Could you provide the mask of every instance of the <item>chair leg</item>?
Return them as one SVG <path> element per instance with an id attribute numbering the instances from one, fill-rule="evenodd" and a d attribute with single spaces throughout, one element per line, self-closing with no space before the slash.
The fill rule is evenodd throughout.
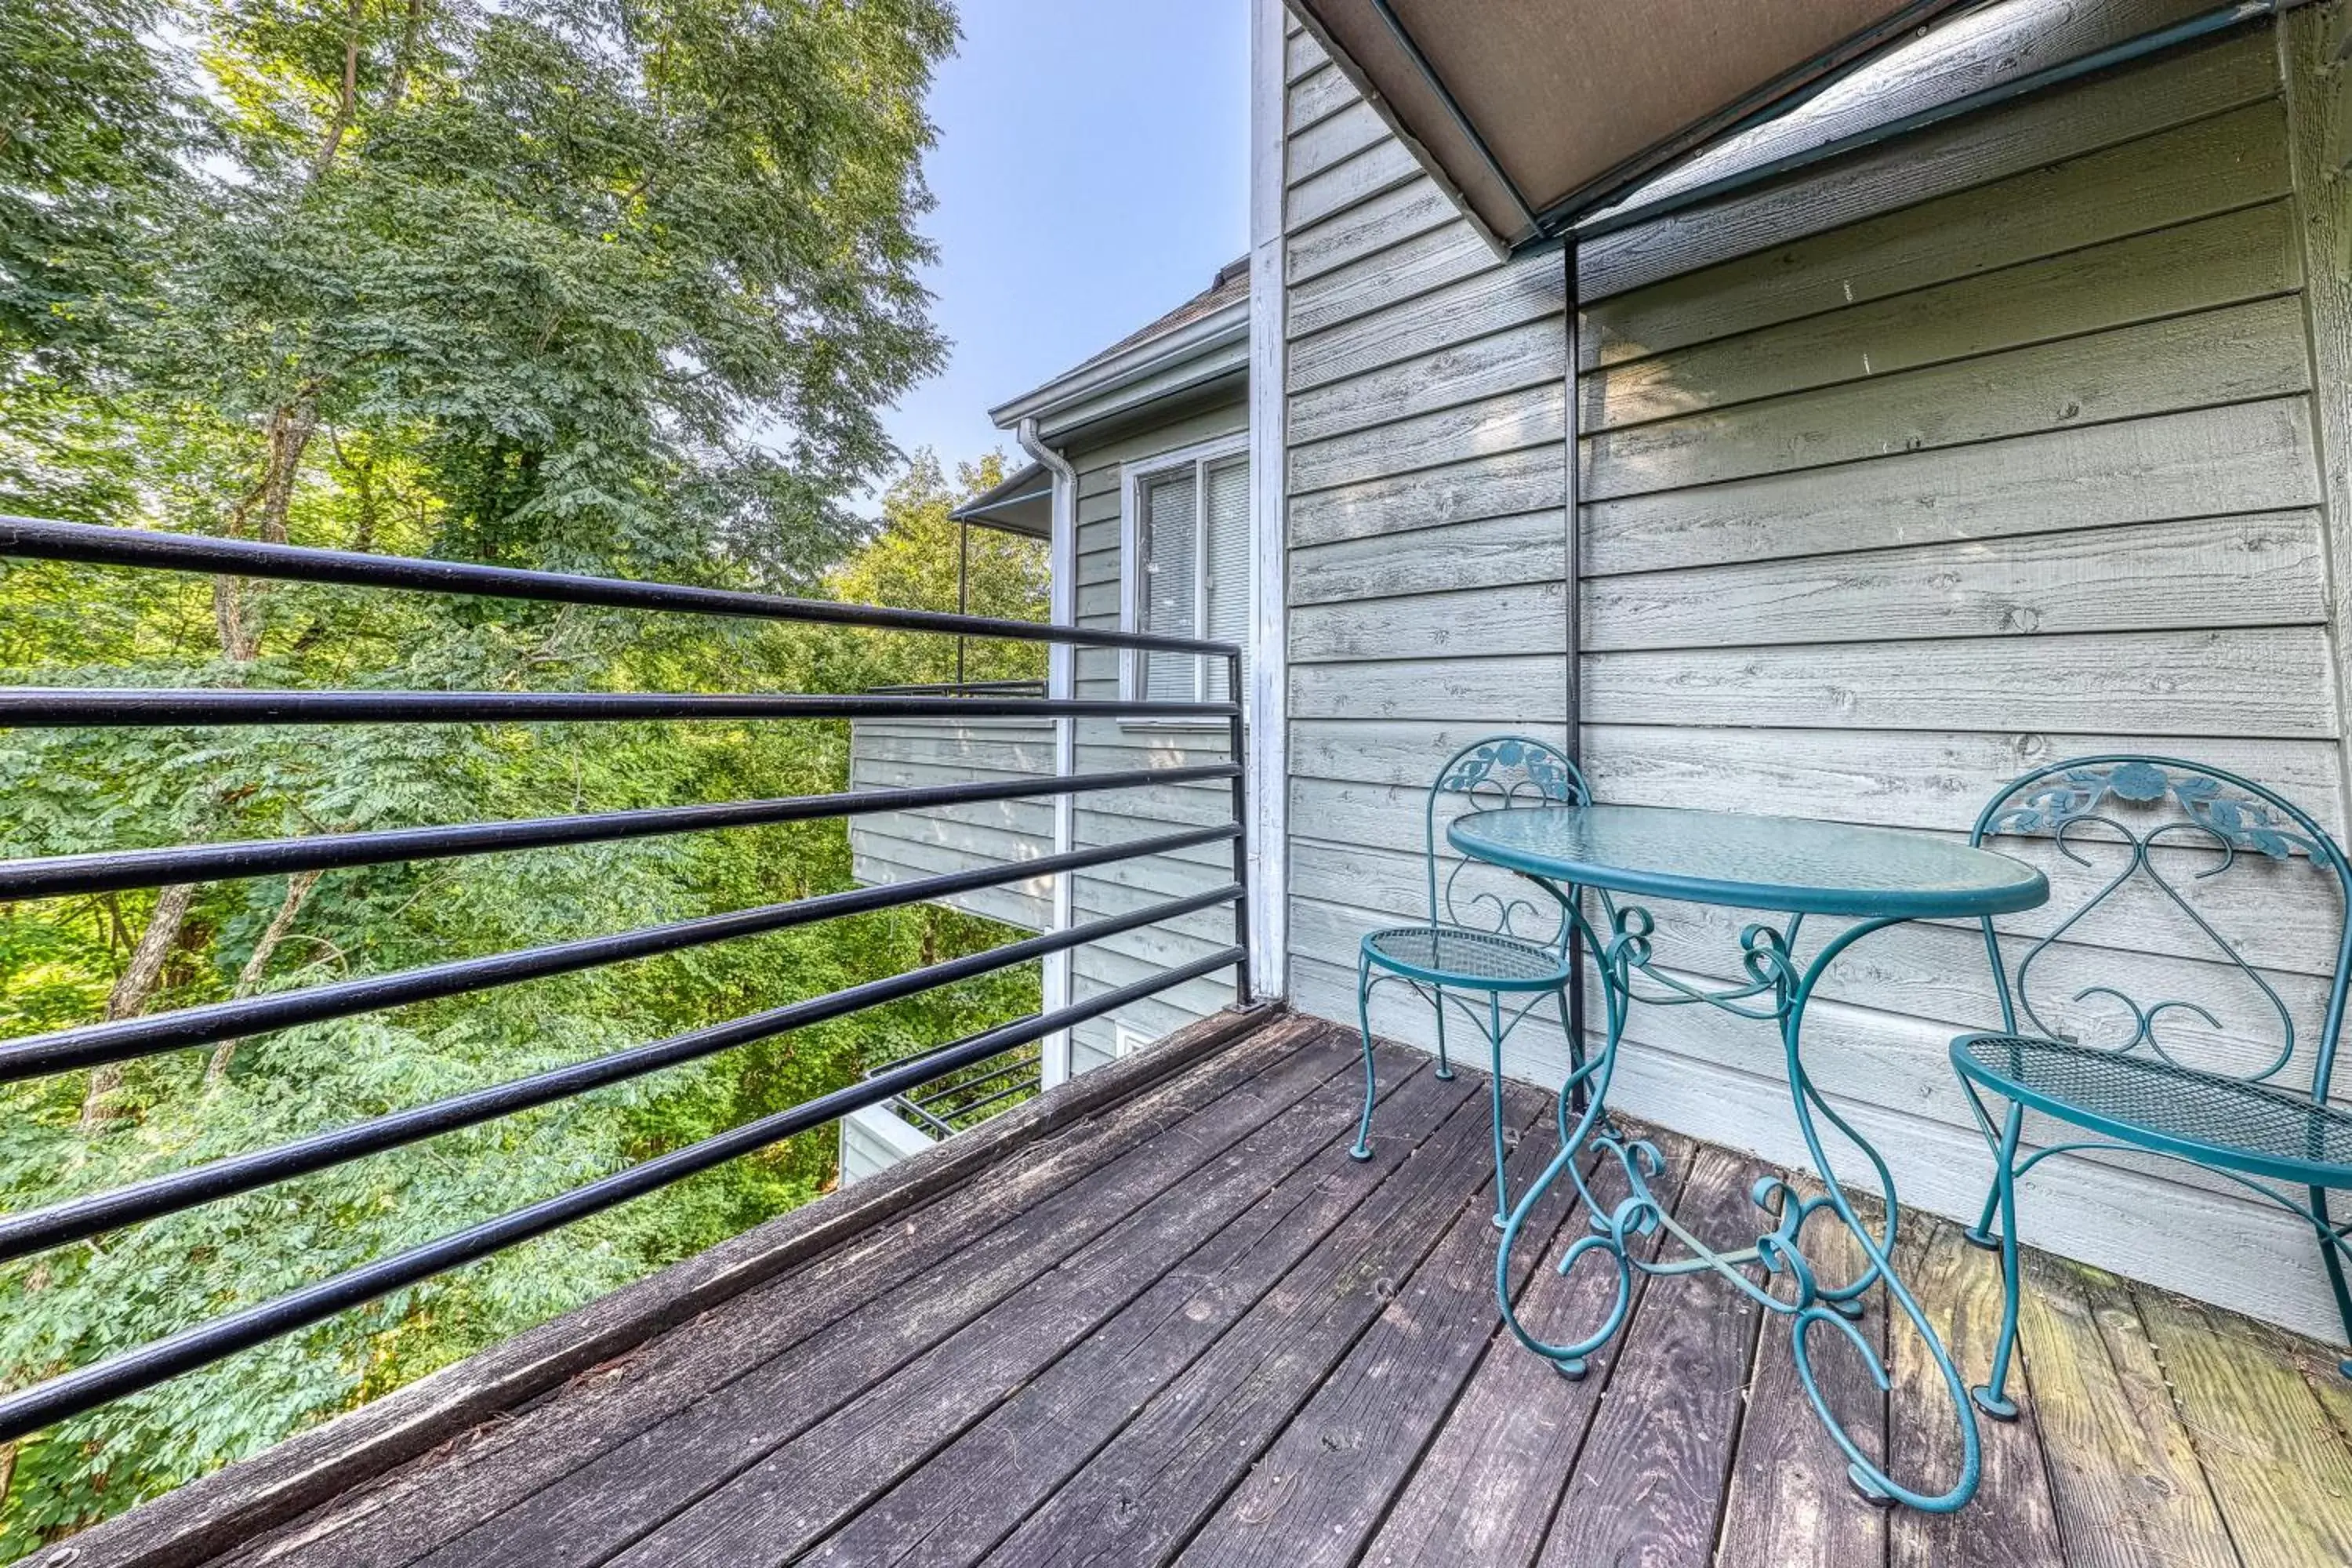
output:
<path id="1" fill-rule="evenodd" d="M 1440 1081 L 1452 1081 L 1456 1076 L 1450 1064 L 1446 1038 L 1444 989 L 1442 985 L 1433 985 L 1436 1038 L 1437 1067 L 1433 1074 Z"/>
<path id="2" fill-rule="evenodd" d="M 1978 1223 L 1962 1230 L 1963 1238 L 1970 1244 L 1984 1250 L 1998 1250 L 2000 1239 L 1993 1231 L 1993 1222 L 2000 1198 L 2000 1181 L 1997 1173 L 1994 1183 L 1990 1184 Z"/>
<path id="3" fill-rule="evenodd" d="M 1373 1038 L 1370 1030 L 1368 996 L 1370 981 L 1369 960 L 1359 958 L 1359 1010 L 1365 1083 L 1365 1090 L 1358 1139 L 1349 1152 L 1352 1158 L 1360 1162 L 1369 1160 L 1372 1152 L 1369 1143 L 1369 1134 L 1376 1100 L 1376 1081 L 1373 1051 Z"/>
<path id="4" fill-rule="evenodd" d="M 2342 1242 L 2330 1213 L 2328 1189 L 2311 1188 L 2312 1211 L 2319 1223 L 2319 1243 L 2328 1279 L 2345 1331 L 2347 1344 L 2352 1344 L 2352 1286 L 2347 1286 Z M 2352 1379 L 2352 1355 L 2338 1360 L 2338 1373 Z"/>
<path id="5" fill-rule="evenodd" d="M 1494 1220 L 1498 1230 L 1507 1225 L 1509 1204 L 1505 1174 L 1506 1150 L 1505 1145 L 1503 1074 L 1501 1043 L 1503 1037 L 1498 993 L 1489 992 L 1489 1037 L 1491 1059 L 1490 1095 L 1496 1206 Z"/>
<path id="6" fill-rule="evenodd" d="M 2017 1336 L 2021 1283 L 2016 1215 L 2016 1157 L 2021 1129 L 2022 1107 L 2012 1102 L 2006 1117 L 1999 1151 L 1994 1193 L 2000 1210 L 2000 1237 L 2004 1295 L 2002 1319 L 1989 1383 L 1971 1391 L 1978 1407 L 1995 1420 L 2014 1420 L 2019 1408 L 2004 1389 Z"/>

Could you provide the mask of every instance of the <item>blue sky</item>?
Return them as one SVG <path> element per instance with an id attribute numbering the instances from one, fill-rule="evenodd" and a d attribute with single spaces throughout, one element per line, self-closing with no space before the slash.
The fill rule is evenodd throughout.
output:
<path id="1" fill-rule="evenodd" d="M 948 370 L 915 389 L 887 418 L 891 436 L 907 451 L 931 445 L 949 468 L 995 446 L 1017 448 L 988 422 L 985 410 L 1052 377 L 1207 286 L 1215 269 L 1247 248 L 1248 0 L 961 0 L 962 48 L 940 68 L 929 106 L 940 134 L 925 170 L 938 205 L 922 226 L 940 253 L 925 280 L 936 296 L 935 321 L 952 342 Z"/>

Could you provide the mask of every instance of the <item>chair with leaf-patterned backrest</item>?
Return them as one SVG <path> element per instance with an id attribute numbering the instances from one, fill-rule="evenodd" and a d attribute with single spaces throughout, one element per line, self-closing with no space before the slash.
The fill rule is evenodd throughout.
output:
<path id="1" fill-rule="evenodd" d="M 1558 748 L 1529 737 L 1500 734 L 1474 742 L 1454 752 L 1439 770 L 1424 802 L 1424 864 L 1428 920 L 1370 932 L 1360 944 L 1359 998 L 1366 1088 L 1355 1158 L 1370 1158 L 1369 1137 L 1377 1094 L 1369 1006 L 1372 988 L 1388 980 L 1401 981 L 1435 1007 L 1438 1078 L 1454 1077 L 1446 1047 L 1445 1009 L 1448 1000 L 1462 1007 L 1490 1044 L 1497 1224 L 1509 1213 L 1503 1176 L 1504 1149 L 1501 1055 L 1503 1041 L 1549 993 L 1556 998 L 1574 1065 L 1581 1065 L 1567 998 L 1573 971 L 1570 922 L 1564 909 L 1548 911 L 1491 869 L 1455 860 L 1441 878 L 1438 851 L 1438 807 L 1448 797 L 1460 797 L 1473 811 L 1587 805 L 1591 795 L 1577 766 Z M 1484 1015 L 1447 990 L 1486 994 Z M 1502 997 L 1528 997 L 1506 1022 Z"/>
<path id="2" fill-rule="evenodd" d="M 2021 941 L 2012 968 L 1992 919 L 1982 922 L 2003 1028 L 1956 1038 L 1950 1055 L 1996 1158 L 1995 1180 L 1970 1240 L 2002 1251 L 2005 1308 L 1990 1379 L 1975 1396 L 1997 1418 L 2016 1414 L 2005 1388 L 2019 1317 L 2017 1181 L 2051 1154 L 2121 1146 L 2196 1163 L 2292 1211 L 2313 1227 L 2347 1338 L 2352 1338 L 2352 1291 L 2347 1289 L 2347 1228 L 2331 1219 L 2328 1193 L 2352 1188 L 2352 1111 L 2330 1102 L 2330 1083 L 2352 962 L 2352 870 L 2340 846 L 2305 812 L 2269 789 L 2219 769 L 2160 756 L 2101 755 L 2056 763 L 2024 775 L 2001 790 L 1980 814 L 1971 842 L 1998 849 L 2043 840 L 2058 919 L 2041 935 Z M 2302 923 L 2303 970 L 2332 974 L 2322 1001 L 2315 978 L 2291 1003 L 2297 912 L 2315 909 L 2335 941 L 2330 953 Z M 2073 1128 L 2020 1156 L 2023 1116 L 2031 1109 Z M 2259 965 L 2224 928 L 2257 937 Z M 2051 976 L 2089 964 L 2079 988 Z M 2097 941 L 2101 921 L 2120 928 L 2121 940 Z M 2145 955 L 2166 947 L 2192 957 L 2158 961 Z M 1988 1094 L 2007 1104 L 1998 1124 L 1984 1101 Z"/>

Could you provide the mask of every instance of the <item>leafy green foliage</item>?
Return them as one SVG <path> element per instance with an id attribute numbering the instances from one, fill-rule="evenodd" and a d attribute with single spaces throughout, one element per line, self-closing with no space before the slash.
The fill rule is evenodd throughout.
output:
<path id="1" fill-rule="evenodd" d="M 1002 476 L 994 457 L 948 481 L 926 453 L 886 493 L 878 528 L 843 505 L 891 466 L 877 412 L 939 360 L 919 284 L 923 91 L 954 25 L 938 0 L 0 0 L 0 509 L 67 519 L 953 607 L 954 498 Z M 866 1067 L 1035 1008 L 1034 968 L 970 983 L 0 1268 L 0 1383 L 17 1387 L 569 1188 L 854 1080 Z M 987 922 L 929 908 L 858 918 L 0 1089 L 0 1203 L 18 1210 L 180 1169 L 881 976 L 1006 940 Z M 0 907 L 0 1034 L 7 1037 L 811 896 L 851 885 L 846 834 L 835 821 Z M 947 678 L 952 640 L 0 562 L 0 683 L 520 690 L 841 690 Z M 826 792 L 846 784 L 846 725 L 683 724 L 17 731 L 0 738 L 0 855 L 22 856 Z M 56 1539 L 807 1200 L 834 1179 L 831 1131 L 798 1139 L 1 1449 L 0 1557 Z M 975 612 L 1037 617 L 1044 608 L 1043 547 L 982 530 L 971 536 Z M 972 645 L 972 679 L 1040 674 L 1034 645 Z"/>

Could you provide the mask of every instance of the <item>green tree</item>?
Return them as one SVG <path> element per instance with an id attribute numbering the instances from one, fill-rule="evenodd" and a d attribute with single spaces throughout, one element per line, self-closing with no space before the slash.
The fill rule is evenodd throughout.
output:
<path id="1" fill-rule="evenodd" d="M 72 374 L 80 351 L 106 340 L 126 306 L 134 307 L 146 289 L 145 265 L 180 185 L 181 154 L 193 150 L 198 125 L 150 37 L 163 12 L 154 0 L 0 0 L 0 350 L 55 374 Z"/>
<path id="2" fill-rule="evenodd" d="M 870 530 L 843 504 L 891 465 L 877 413 L 940 358 L 919 283 L 923 93 L 953 20 L 934 0 L 186 0 L 0 4 L 0 509 L 83 521 L 933 605 L 948 489 L 935 461 L 915 464 Z M 1034 1008 L 1034 970 L 981 981 L 0 1268 L 0 1381 L 15 1387 L 545 1195 L 853 1079 L 865 1066 Z M 924 909 L 827 925 L 1 1089 L 0 1198 L 12 1210 L 121 1184 L 823 992 L 1003 939 L 985 922 Z M 841 825 L 804 825 L 0 908 L 0 1034 L 13 1035 L 821 893 L 851 882 Z M 0 854 L 13 856 L 821 792 L 846 780 L 846 725 L 655 725 L 39 732 L 0 736 Z M 0 682 L 533 689 L 838 689 L 938 678 L 940 640 L 0 563 Z M 47 1432 L 1 1456 L 0 1555 L 54 1539 L 809 1198 L 832 1179 L 832 1138 L 814 1134 Z M 1034 614 L 1043 597 L 1039 551 L 976 534 L 977 608 Z M 1032 672 L 1037 650 L 1013 648 L 988 671 Z"/>
<path id="3" fill-rule="evenodd" d="M 959 607 L 959 559 L 969 566 L 963 605 L 972 615 L 1039 622 L 1046 619 L 1050 562 L 1045 541 L 975 526 L 966 538 L 950 514 L 956 505 L 992 488 L 1004 479 L 1004 458 L 1000 451 L 959 467 L 954 486 L 948 484 L 935 452 L 920 449 L 881 498 L 880 522 L 866 544 L 825 578 L 828 592 L 849 602 L 946 611 Z M 946 636 L 911 639 L 904 633 L 866 632 L 855 638 L 858 654 L 901 682 L 940 683 L 956 678 L 956 639 Z M 1034 642 L 968 638 L 963 662 L 967 680 L 1043 679 L 1046 663 L 1045 645 Z M 873 673 L 846 672 L 861 685 L 883 684 Z"/>

